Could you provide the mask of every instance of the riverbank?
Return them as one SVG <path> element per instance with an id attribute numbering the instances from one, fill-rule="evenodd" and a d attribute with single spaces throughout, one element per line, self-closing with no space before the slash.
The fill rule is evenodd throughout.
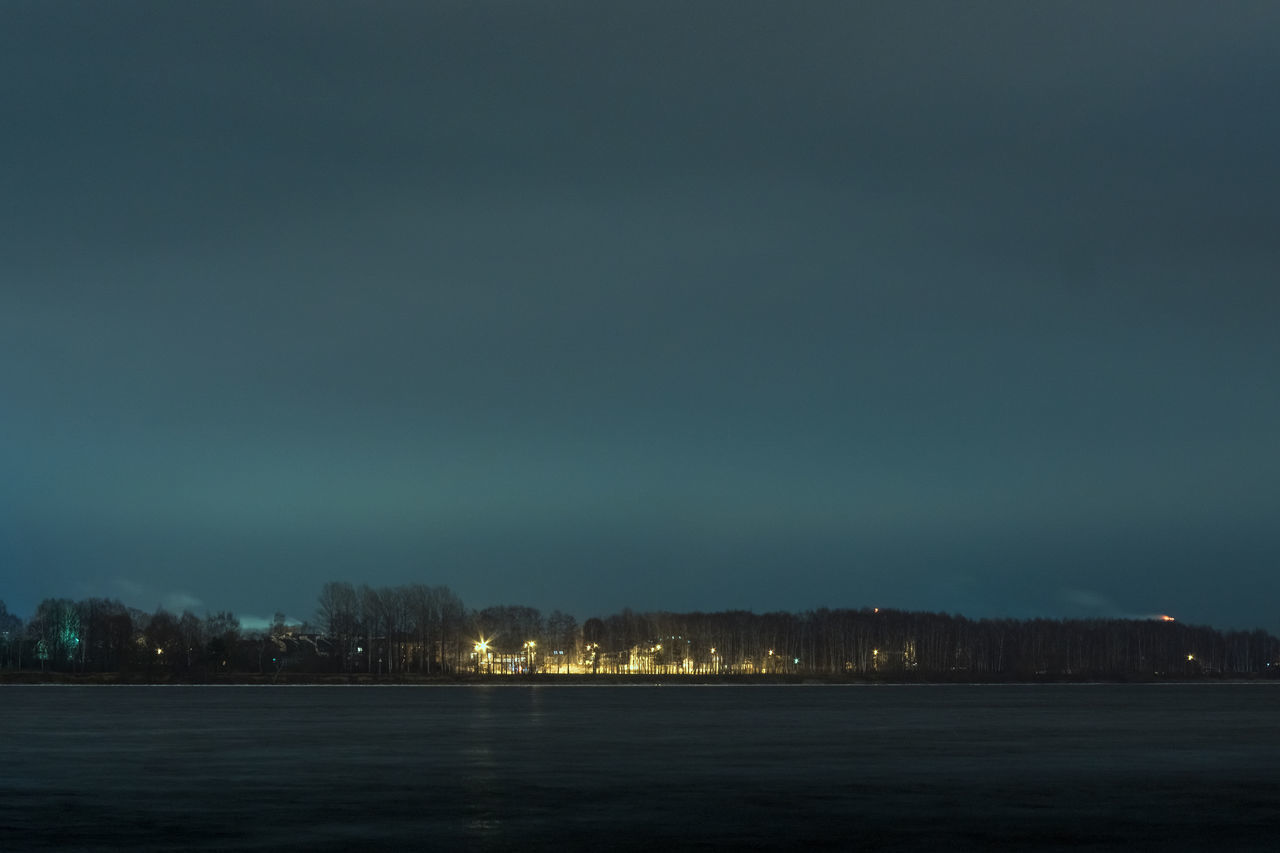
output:
<path id="1" fill-rule="evenodd" d="M 550 673 L 524 676 L 478 675 L 442 676 L 292 673 L 228 674 L 183 677 L 142 672 L 102 673 L 72 673 L 25 671 L 0 671 L 0 686 L 29 684 L 94 685 L 233 685 L 362 686 L 495 685 L 507 686 L 702 685 L 810 685 L 949 684 L 1166 683 L 1224 683 L 1275 682 L 1277 678 L 1240 676 L 1222 677 L 1200 674 L 1193 676 L 1083 673 L 980 677 L 971 673 L 870 675 L 846 677 L 807 675 L 739 675 L 607 674 L 591 675 Z"/>

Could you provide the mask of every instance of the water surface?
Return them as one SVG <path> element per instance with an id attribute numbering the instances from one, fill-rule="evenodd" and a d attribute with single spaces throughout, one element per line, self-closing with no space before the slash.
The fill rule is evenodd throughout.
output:
<path id="1" fill-rule="evenodd" d="M 867 849 L 1274 850 L 1280 842 L 1280 684 L 1213 685 L 568 687 L 564 686 L 377 687 L 0 687 L 0 845 L 3 849 L 130 850 L 442 850 L 784 848 Z"/>

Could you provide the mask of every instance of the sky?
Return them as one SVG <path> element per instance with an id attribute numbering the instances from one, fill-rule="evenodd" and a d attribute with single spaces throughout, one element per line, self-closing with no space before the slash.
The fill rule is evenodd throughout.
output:
<path id="1" fill-rule="evenodd" d="M 0 598 L 23 617 L 44 597 L 112 596 L 132 606 L 311 619 L 324 582 L 447 584 L 471 607 L 516 603 L 588 617 L 619 611 L 894 607 L 988 617 L 1174 616 L 1184 622 L 1280 632 L 1280 157 L 1280 5 L 1273 3 L 642 2 L 90 3 L 7 0 L 0 8 Z"/>

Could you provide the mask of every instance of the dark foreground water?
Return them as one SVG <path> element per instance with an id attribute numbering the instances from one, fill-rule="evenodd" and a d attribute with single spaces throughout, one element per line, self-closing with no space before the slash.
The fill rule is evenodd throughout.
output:
<path id="1" fill-rule="evenodd" d="M 784 687 L 0 687 L 0 850 L 59 849 L 333 850 L 819 848 L 846 850 L 973 849 L 1280 850 L 1280 684 L 1261 685 Z"/>

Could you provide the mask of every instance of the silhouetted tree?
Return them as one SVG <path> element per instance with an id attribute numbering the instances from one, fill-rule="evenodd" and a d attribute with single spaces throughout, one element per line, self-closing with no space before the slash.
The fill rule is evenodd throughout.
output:
<path id="1" fill-rule="evenodd" d="M 172 669 L 176 666 L 180 658 L 184 658 L 182 632 L 178 621 L 173 615 L 162 609 L 158 609 L 148 620 L 144 633 L 145 645 L 149 658 L 155 666 Z M 154 655 L 154 660 L 149 656 Z"/>
<path id="2" fill-rule="evenodd" d="M 21 651 L 23 643 L 23 622 L 19 617 L 9 612 L 4 602 L 0 599 L 0 667 L 7 668 L 16 668 L 21 666 Z"/>
<path id="3" fill-rule="evenodd" d="M 317 616 L 321 628 L 330 640 L 330 653 L 341 671 L 351 671 L 355 662 L 357 642 L 361 632 L 359 614 L 359 597 L 350 583 L 330 582 L 324 585 L 320 593 Z"/>

